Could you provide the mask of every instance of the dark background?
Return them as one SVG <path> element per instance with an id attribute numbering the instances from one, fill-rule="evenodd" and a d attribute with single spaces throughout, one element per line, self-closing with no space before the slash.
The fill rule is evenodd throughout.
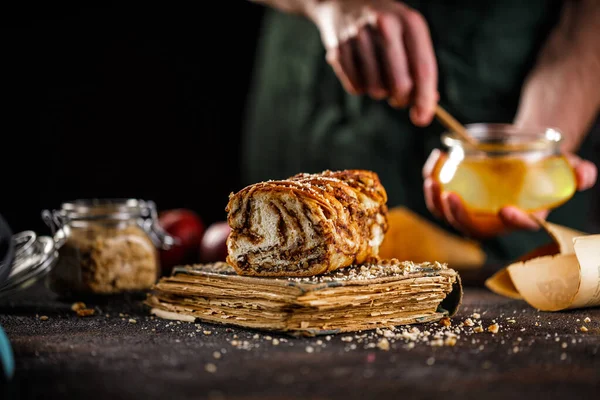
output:
<path id="1" fill-rule="evenodd" d="M 161 210 L 183 207 L 196 211 L 207 224 L 226 218 L 225 209 L 229 193 L 240 189 L 239 141 L 263 8 L 246 0 L 197 2 L 16 2 L 3 10 L 5 35 L 2 49 L 4 110 L 0 144 L 0 169 L 3 178 L 0 187 L 0 212 L 15 232 L 31 229 L 41 233 L 50 232 L 39 216 L 44 208 L 59 208 L 61 202 L 80 198 L 103 197 L 131 197 L 154 200 Z M 591 221 L 599 220 L 600 204 L 597 200 Z M 600 132 L 599 123 L 593 136 Z"/>
<path id="2" fill-rule="evenodd" d="M 0 191 L 0 212 L 15 232 L 27 229 L 49 232 L 39 216 L 44 208 L 59 208 L 62 201 L 93 197 L 132 197 L 155 200 L 159 209 L 182 207 L 196 210 L 207 223 L 224 219 L 228 194 L 239 189 L 238 146 L 246 95 L 251 75 L 256 41 L 263 8 L 246 0 L 201 2 L 95 2 L 26 3 L 13 5 L 4 15 L 7 20 L 3 57 L 6 107 L 0 144 L 3 181 Z"/>

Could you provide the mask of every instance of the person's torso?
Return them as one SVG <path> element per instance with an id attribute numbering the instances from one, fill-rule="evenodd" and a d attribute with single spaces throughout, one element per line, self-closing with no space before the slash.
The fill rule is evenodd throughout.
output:
<path id="1" fill-rule="evenodd" d="M 263 33 L 258 50 L 253 91 L 250 96 L 244 146 L 245 152 L 244 174 L 247 183 L 287 177 L 299 172 L 316 172 L 326 169 L 363 168 L 378 172 L 389 195 L 389 206 L 403 205 L 434 221 L 426 208 L 423 195 L 421 169 L 431 150 L 440 146 L 439 138 L 444 129 L 436 120 L 428 128 L 417 128 L 409 120 L 406 110 L 393 109 L 384 101 L 374 101 L 365 96 L 352 96 L 346 93 L 325 59 L 325 52 L 318 32 L 314 25 L 302 17 L 271 11 L 265 16 Z M 526 1 L 509 0 L 498 2 L 429 0 L 406 2 L 421 12 L 428 22 L 438 62 L 440 103 L 463 122 L 511 122 L 517 108 L 522 84 L 535 61 L 538 51 L 558 17 L 561 2 L 540 0 Z M 491 241 L 490 256 L 505 259 L 514 258 L 547 239 L 543 234 L 517 233 Z M 567 214 L 572 226 L 581 229 L 585 219 L 581 214 L 585 200 L 578 195 L 567 209 L 580 211 Z"/>

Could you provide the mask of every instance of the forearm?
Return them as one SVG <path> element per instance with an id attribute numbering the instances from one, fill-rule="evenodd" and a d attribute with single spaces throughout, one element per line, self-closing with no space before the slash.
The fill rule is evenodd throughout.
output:
<path id="1" fill-rule="evenodd" d="M 536 65 L 526 80 L 522 91 L 521 100 L 515 123 L 524 126 L 553 126 L 560 129 L 565 135 L 563 150 L 576 151 L 596 118 L 600 109 L 600 45 L 598 41 L 600 37 L 600 0 L 571 0 L 565 2 L 565 7 L 560 21 L 541 52 Z"/>

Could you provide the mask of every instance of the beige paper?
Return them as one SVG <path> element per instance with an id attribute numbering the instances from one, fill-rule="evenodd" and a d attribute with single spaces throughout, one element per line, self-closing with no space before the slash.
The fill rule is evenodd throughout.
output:
<path id="1" fill-rule="evenodd" d="M 501 270 L 487 280 L 486 285 L 491 291 L 506 297 L 524 300 L 532 306 L 542 311 L 556 311 L 569 309 L 600 306 L 600 235 L 590 235 L 554 224 L 543 222 L 542 226 L 554 241 L 555 254 L 547 254 L 552 247 L 544 246 L 543 251 L 536 251 L 516 262 Z"/>
<path id="2" fill-rule="evenodd" d="M 508 269 L 505 268 L 496 273 L 494 276 L 486 281 L 486 286 L 494 292 L 503 296 L 515 299 L 523 299 L 517 289 L 514 285 L 510 276 Z"/>
<path id="3" fill-rule="evenodd" d="M 579 263 L 581 276 L 579 292 L 571 308 L 590 307 L 600 305 L 600 235 L 594 235 L 592 236 L 579 237 L 574 239 L 574 248 Z"/>
<path id="4" fill-rule="evenodd" d="M 558 246 L 560 254 L 574 254 L 574 239 L 578 237 L 586 236 L 587 234 L 583 232 L 541 220 L 538 221 Z"/>

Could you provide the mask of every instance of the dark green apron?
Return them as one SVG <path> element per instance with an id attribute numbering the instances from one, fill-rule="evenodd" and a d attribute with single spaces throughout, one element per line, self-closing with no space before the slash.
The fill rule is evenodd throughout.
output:
<path id="1" fill-rule="evenodd" d="M 421 168 L 432 149 L 440 146 L 439 135 L 445 129 L 435 121 L 427 128 L 418 128 L 411 124 L 406 111 L 393 109 L 384 101 L 374 101 L 365 96 L 351 96 L 345 92 L 325 59 L 325 52 L 317 30 L 312 23 L 301 17 L 269 10 L 265 17 L 257 55 L 254 84 L 248 100 L 249 108 L 243 147 L 243 175 L 245 183 L 286 177 L 299 172 L 317 172 L 328 169 L 365 168 L 378 173 L 389 194 L 389 206 L 403 205 L 431 220 L 436 221 L 426 209 L 422 188 Z M 499 2 L 430 0 L 406 2 L 423 13 L 429 24 L 438 62 L 440 103 L 463 122 L 511 122 L 517 109 L 522 82 L 535 60 L 536 54 L 558 16 L 561 2 L 542 0 L 529 1 L 505 0 Z M 486 241 L 484 246 L 491 261 L 506 262 L 547 241 L 543 233 L 519 232 Z M 550 220 L 584 230 L 585 217 L 589 204 L 586 194 L 578 194 L 573 200 L 553 213 Z"/>

